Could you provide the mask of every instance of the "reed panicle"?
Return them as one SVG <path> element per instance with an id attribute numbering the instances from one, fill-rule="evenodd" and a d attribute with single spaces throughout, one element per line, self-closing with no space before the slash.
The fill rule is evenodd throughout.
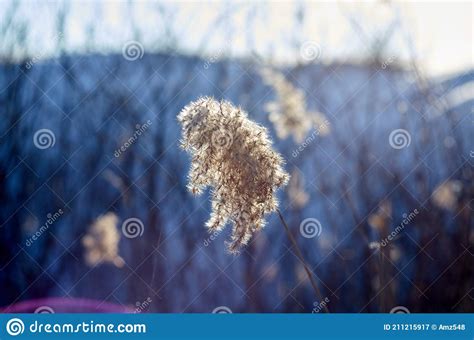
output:
<path id="1" fill-rule="evenodd" d="M 218 101 L 209 97 L 204 97 L 186 106 L 177 117 L 182 126 L 182 148 L 191 154 L 192 159 L 188 187 L 193 194 L 201 194 L 206 187 L 211 187 L 212 214 L 206 224 L 210 232 L 220 231 L 229 221 L 233 227 L 231 241 L 228 245 L 231 252 L 236 253 L 247 243 L 253 234 L 263 228 L 265 223 L 264 214 L 275 211 L 278 206 L 275 191 L 288 182 L 289 176 L 283 169 L 283 159 L 272 147 L 272 143 L 265 128 L 250 120 L 246 112 L 226 101 Z"/>

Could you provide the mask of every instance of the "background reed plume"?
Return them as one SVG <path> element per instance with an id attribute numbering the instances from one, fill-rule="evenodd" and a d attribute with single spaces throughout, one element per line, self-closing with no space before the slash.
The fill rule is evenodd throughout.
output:
<path id="1" fill-rule="evenodd" d="M 305 138 L 311 129 L 316 128 L 321 135 L 327 135 L 330 131 L 327 120 L 323 114 L 319 112 L 312 112 L 307 109 L 306 98 L 304 91 L 296 87 L 289 81 L 285 78 L 284 74 L 273 69 L 269 68 L 263 68 L 260 72 L 263 79 L 266 84 L 274 89 L 276 95 L 276 99 L 266 104 L 266 109 L 269 113 L 269 120 L 273 123 L 278 137 L 284 139 L 291 135 L 296 142 L 301 143 Z"/>

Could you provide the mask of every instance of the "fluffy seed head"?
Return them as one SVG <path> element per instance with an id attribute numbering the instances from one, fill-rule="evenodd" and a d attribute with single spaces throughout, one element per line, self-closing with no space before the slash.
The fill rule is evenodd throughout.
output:
<path id="1" fill-rule="evenodd" d="M 228 248 L 232 252 L 236 252 L 245 245 L 253 234 L 264 226 L 264 215 L 277 209 L 277 201 L 275 195 L 277 188 L 287 183 L 288 175 L 282 168 L 283 161 L 280 155 L 272 149 L 272 144 L 265 129 L 249 119 L 246 112 L 226 101 L 217 101 L 212 98 L 204 97 L 186 106 L 177 117 L 182 126 L 182 148 L 189 152 L 192 157 L 188 188 L 193 194 L 200 194 L 208 186 L 212 188 L 211 195 L 212 213 L 206 224 L 210 232 L 220 231 L 229 221 L 233 227 L 232 238 Z"/>
<path id="2" fill-rule="evenodd" d="M 124 264 L 124 260 L 118 255 L 119 249 L 120 234 L 117 228 L 118 217 L 113 213 L 110 212 L 96 219 L 90 228 L 86 236 L 82 237 L 82 242 L 85 248 L 85 260 L 88 265 L 93 266 L 105 262 L 109 262 L 118 267 L 122 267 Z"/>
<path id="3" fill-rule="evenodd" d="M 268 103 L 266 107 L 269 113 L 269 119 L 274 125 L 277 134 L 279 138 L 284 139 L 291 135 L 295 141 L 301 143 L 307 135 L 310 130 L 314 128 L 322 135 L 327 135 L 330 131 L 326 119 L 322 113 L 308 111 L 306 107 L 306 98 L 303 91 L 295 87 L 292 83 L 287 80 L 283 74 L 272 69 L 264 68 L 260 72 L 265 83 L 274 88 L 276 95 L 276 100 Z"/>
<path id="4" fill-rule="evenodd" d="M 453 211 L 455 210 L 458 202 L 458 197 L 461 192 L 462 188 L 462 182 L 455 180 L 449 180 L 440 184 L 434 191 L 431 197 L 432 202 L 437 206 L 441 208 Z"/>

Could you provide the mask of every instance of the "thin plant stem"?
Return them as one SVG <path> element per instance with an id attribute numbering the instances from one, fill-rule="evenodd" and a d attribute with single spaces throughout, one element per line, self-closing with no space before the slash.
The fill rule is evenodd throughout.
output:
<path id="1" fill-rule="evenodd" d="M 295 239 L 283 217 L 279 209 L 277 209 L 278 215 L 285 229 L 288 236 L 294 247 L 296 251 L 297 256 L 303 265 L 304 268 L 313 288 L 315 292 L 317 298 L 321 303 L 322 299 L 322 295 L 315 280 L 311 271 L 310 271 L 308 266 L 304 260 L 302 253 Z M 329 310 L 325 304 L 323 304 L 324 310 L 327 313 L 329 313 Z"/>

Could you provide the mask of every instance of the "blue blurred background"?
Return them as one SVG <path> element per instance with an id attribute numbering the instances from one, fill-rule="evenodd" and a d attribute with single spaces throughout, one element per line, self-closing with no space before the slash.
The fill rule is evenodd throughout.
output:
<path id="1" fill-rule="evenodd" d="M 332 312 L 472 312 L 474 308 L 474 274 L 473 89 L 472 2 L 423 2 L 374 1 L 365 3 L 279 2 L 81 2 L 1 1 L 0 6 L 0 294 L 0 306 L 31 312 L 102 310 L 107 311 L 158 312 L 322 312 L 324 305 Z M 209 194 L 194 198 L 186 189 L 189 156 L 179 149 L 180 129 L 176 117 L 183 106 L 203 95 L 230 100 L 267 128 L 293 179 L 279 194 L 282 210 L 323 295 L 316 297 L 304 269 L 275 214 L 267 217 L 268 224 L 237 257 L 227 253 L 224 242 L 230 235 L 229 227 L 218 235 L 209 235 L 204 226 L 210 211 Z M 297 130 L 269 118 L 276 105 L 290 118 L 294 107 Z M 265 79 L 262 70 L 270 70 L 274 78 Z M 75 299 L 90 301 L 79 306 Z"/>

